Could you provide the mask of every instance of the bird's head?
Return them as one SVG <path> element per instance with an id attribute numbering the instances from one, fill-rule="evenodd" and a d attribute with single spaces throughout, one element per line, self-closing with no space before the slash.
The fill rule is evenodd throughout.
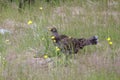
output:
<path id="1" fill-rule="evenodd" d="M 54 27 L 48 29 L 50 30 L 50 31 L 54 33 L 55 32 L 57 32 L 57 29 Z"/>

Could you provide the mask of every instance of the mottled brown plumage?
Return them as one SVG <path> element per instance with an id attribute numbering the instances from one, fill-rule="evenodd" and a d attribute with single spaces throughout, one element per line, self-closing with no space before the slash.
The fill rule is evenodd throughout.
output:
<path id="1" fill-rule="evenodd" d="M 56 28 L 51 28 L 50 31 L 52 32 L 52 36 L 54 36 L 54 39 L 51 39 L 57 41 L 53 43 L 60 48 L 63 53 L 67 53 L 71 54 L 72 53 L 76 54 L 79 50 L 79 49 L 83 49 L 84 47 L 85 46 L 90 45 L 94 45 L 98 43 L 98 37 L 97 36 L 93 36 L 93 37 L 87 39 L 83 38 L 77 38 L 79 39 L 75 38 L 70 37 L 72 38 L 67 37 L 69 36 L 63 35 L 59 35 Z"/>

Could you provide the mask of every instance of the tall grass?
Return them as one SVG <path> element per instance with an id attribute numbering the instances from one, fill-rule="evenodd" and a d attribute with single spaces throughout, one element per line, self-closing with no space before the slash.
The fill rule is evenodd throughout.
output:
<path id="1" fill-rule="evenodd" d="M 20 13 L 19 11 L 16 3 L 5 3 L 4 5 L 0 5 L 1 6 L 0 21 L 0 28 L 4 28 L 9 30 L 13 33 L 4 35 L 0 35 L 0 79 L 3 80 L 39 80 L 37 79 L 44 80 L 62 80 L 60 79 L 67 80 L 89 80 L 87 79 L 94 80 L 119 80 L 120 78 L 119 74 L 120 74 L 120 66 L 119 62 L 120 58 L 119 51 L 120 53 L 119 43 L 120 35 L 119 37 L 120 31 L 119 32 L 120 28 L 119 29 L 120 21 L 120 16 L 119 18 L 120 12 L 120 3 L 119 1 L 109 0 L 100 0 L 102 1 L 94 0 L 80 0 L 70 1 L 68 0 L 64 2 L 54 3 L 47 3 L 43 1 L 39 2 L 40 1 L 36 2 L 30 9 L 27 5 Z M 50 38 L 52 34 L 47 30 L 49 29 L 47 28 L 51 26 L 56 26 L 59 32 L 59 33 L 68 35 L 74 37 L 78 38 L 82 38 L 83 37 L 88 38 L 94 35 L 98 35 L 99 39 L 99 41 L 98 45 L 94 46 L 88 46 L 86 47 L 82 50 L 80 50 L 76 57 L 76 59 L 70 59 L 69 62 L 68 66 L 65 65 L 66 61 L 63 54 L 61 57 L 56 57 L 57 53 L 53 44 Z M 47 54 L 52 60 L 52 61 L 41 65 L 40 62 L 45 61 L 46 61 L 46 59 L 40 58 L 34 58 L 34 54 L 35 56 L 37 55 L 42 56 L 43 54 Z M 109 44 L 107 40 L 106 40 L 109 36 L 114 44 L 110 45 Z M 32 22 L 32 24 L 27 24 L 30 19 Z M 9 43 L 6 43 L 6 40 L 9 40 Z M 44 9 L 40 9 L 41 6 Z"/>

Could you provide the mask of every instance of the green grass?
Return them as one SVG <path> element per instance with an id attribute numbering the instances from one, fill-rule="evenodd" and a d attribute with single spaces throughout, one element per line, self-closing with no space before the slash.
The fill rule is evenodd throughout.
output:
<path id="1" fill-rule="evenodd" d="M 120 11 L 120 1 L 118 1 L 110 0 L 109 2 L 106 0 L 97 1 L 99 0 L 90 0 L 92 1 L 86 0 L 79 0 L 71 1 L 67 0 L 63 3 L 64 2 L 57 2 L 47 3 L 43 1 L 39 2 L 39 1 L 34 4 L 31 8 L 28 8 L 28 4 L 20 13 L 18 10 L 17 5 L 18 7 L 18 2 L 14 3 L 4 3 L 0 4 L 0 28 L 4 28 L 9 30 L 13 33 L 9 35 L 10 34 L 0 35 L 0 80 L 63 80 L 118 80 L 120 79 L 119 72 L 120 74 L 119 62 L 120 56 L 119 54 L 120 50 L 119 46 L 120 40 L 119 42 L 120 36 L 119 37 L 120 31 L 120 15 L 119 17 Z M 94 35 L 98 35 L 99 39 L 99 44 L 95 46 L 88 46 L 78 52 L 76 60 L 75 58 L 68 60 L 68 66 L 66 67 L 65 68 L 67 60 L 66 62 L 64 55 L 59 56 L 61 57 L 56 57 L 57 53 L 56 54 L 55 48 L 50 38 L 52 34 L 48 31 L 48 27 L 53 26 L 53 25 L 57 27 L 58 31 L 62 34 L 66 34 L 67 35 L 78 38 L 82 38 L 83 37 L 88 38 Z M 51 58 L 53 59 L 54 64 L 47 63 L 47 64 L 41 66 L 39 63 L 41 60 L 33 57 L 37 55 L 42 56 L 43 54 L 47 54 Z M 107 40 L 106 39 L 110 36 L 112 43 L 113 41 L 113 45 L 109 45 Z M 29 25 L 27 24 L 30 19 L 33 23 Z M 42 7 L 43 9 L 41 10 L 38 8 Z M 6 40 L 10 40 L 7 43 Z"/>
<path id="2" fill-rule="evenodd" d="M 90 77 L 87 78 L 87 80 L 119 80 L 119 76 L 118 76 L 114 73 L 107 73 L 103 71 L 104 72 L 96 73 L 96 72 L 91 74 Z"/>

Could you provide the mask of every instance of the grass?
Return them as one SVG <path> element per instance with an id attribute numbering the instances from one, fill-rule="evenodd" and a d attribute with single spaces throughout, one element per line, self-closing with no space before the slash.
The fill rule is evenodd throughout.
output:
<path id="1" fill-rule="evenodd" d="M 119 37 L 120 31 L 119 32 L 120 18 L 119 16 L 120 12 L 120 6 L 119 1 L 109 0 L 110 1 L 104 0 L 99 1 L 95 0 L 90 0 L 92 1 L 84 0 L 78 0 L 72 1 L 66 0 L 68 1 L 57 3 L 52 3 L 48 4 L 43 1 L 39 2 L 37 2 L 30 8 L 29 9 L 27 5 L 21 12 L 18 11 L 17 4 L 15 3 L 5 3 L 1 5 L 0 12 L 0 28 L 3 28 L 11 31 L 12 33 L 13 34 L 8 34 L 2 35 L 0 34 L 0 78 L 2 80 L 60 80 L 62 79 L 65 80 L 118 80 L 120 79 L 119 73 L 120 75 L 120 66 L 119 62 L 120 58 L 119 51 L 120 53 L 119 43 L 120 35 Z M 99 44 L 95 46 L 88 46 L 81 50 L 79 52 L 76 56 L 76 59 L 71 59 L 67 62 L 69 63 L 67 67 L 65 67 L 66 59 L 65 61 L 64 55 L 61 54 L 61 57 L 56 57 L 57 53 L 53 44 L 50 38 L 51 36 L 50 32 L 48 31 L 47 27 L 53 26 L 53 25 L 57 27 L 57 28 L 61 34 L 65 34 L 70 36 L 79 38 L 84 37 L 86 38 L 94 35 L 98 35 L 99 39 Z M 37 55 L 42 56 L 43 54 L 47 54 L 52 60 L 51 62 L 45 62 L 48 60 L 41 58 L 35 58 L 33 57 Z M 110 45 L 109 44 L 107 40 L 106 40 L 109 36 L 114 44 Z M 27 24 L 30 19 L 32 22 L 32 24 Z M 41 7 L 44 9 L 39 9 Z"/>

